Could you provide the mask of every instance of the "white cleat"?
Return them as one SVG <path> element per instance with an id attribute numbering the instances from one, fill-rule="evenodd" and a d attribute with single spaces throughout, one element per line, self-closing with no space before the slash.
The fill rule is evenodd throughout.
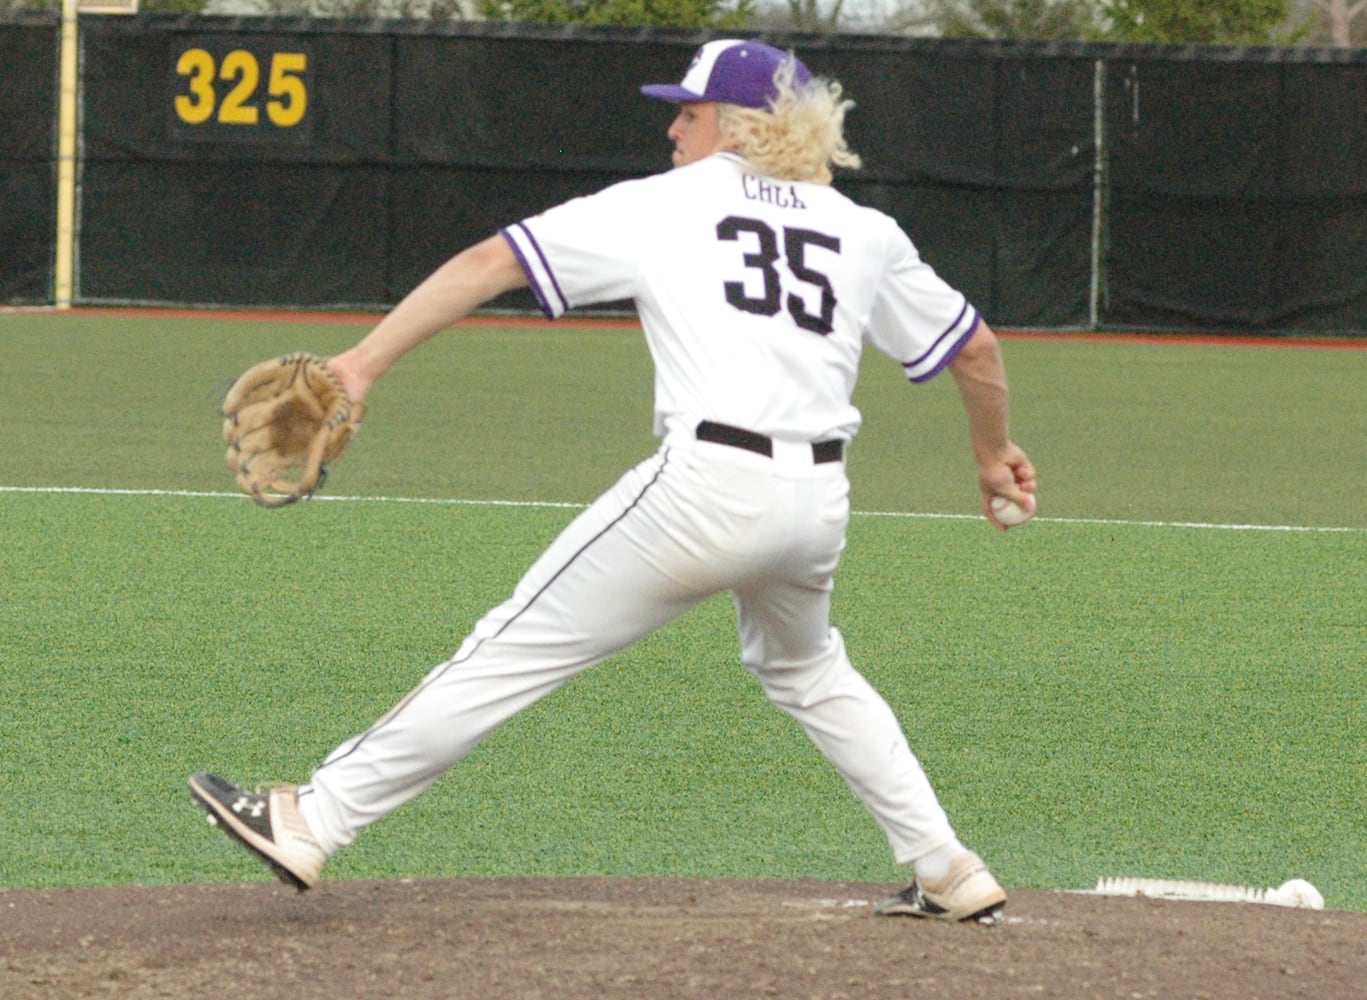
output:
<path id="1" fill-rule="evenodd" d="M 876 905 L 875 913 L 879 915 L 903 915 L 957 921 L 973 921 L 986 926 L 1004 922 L 1003 911 L 1007 895 L 979 857 L 971 852 L 964 852 L 955 859 L 945 877 L 933 882 L 917 878 L 906 888 Z"/>
<path id="2" fill-rule="evenodd" d="M 282 881 L 302 891 L 316 884 L 327 855 L 314 838 L 297 807 L 297 790 L 292 787 L 279 787 L 254 794 L 213 774 L 202 772 L 189 778 L 189 788 L 196 803 L 205 809 L 209 825 L 218 827 L 264 861 Z"/>

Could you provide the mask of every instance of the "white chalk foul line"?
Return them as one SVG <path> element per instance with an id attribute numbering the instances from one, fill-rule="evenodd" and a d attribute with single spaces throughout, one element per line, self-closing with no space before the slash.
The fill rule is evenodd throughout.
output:
<path id="1" fill-rule="evenodd" d="M 1029 523 L 1036 524 L 1099 525 L 1239 531 L 1326 533 L 1350 533 L 1367 532 L 1367 527 L 1251 524 L 1235 524 L 1211 522 L 1195 522 L 1096 518 L 1036 517 Z M 854 516 L 935 519 L 977 520 L 982 517 L 978 514 L 908 513 L 902 512 L 855 512 Z"/>
<path id="2" fill-rule="evenodd" d="M 1037 517 L 1031 523 L 1044 524 L 1171 528 L 1255 532 L 1310 533 L 1367 533 L 1367 527 L 1253 524 L 1095 518 Z M 402 504 L 567 509 L 584 509 L 588 504 L 569 502 L 497 500 L 385 496 L 346 496 L 319 494 L 308 502 L 387 503 Z M 172 497 L 247 500 L 239 492 L 116 488 L 13 486 L 0 486 L 0 493 L 63 494 Z M 932 520 L 980 520 L 980 514 L 880 511 L 854 511 L 851 516 Z"/>
<path id="3" fill-rule="evenodd" d="M 75 487 L 30 487 L 0 486 L 0 493 L 63 494 L 169 497 L 177 497 L 247 501 L 247 497 L 236 491 L 205 491 L 153 489 Z M 307 502 L 350 502 L 482 506 L 582 509 L 588 505 L 582 503 L 409 497 L 316 495 Z"/>

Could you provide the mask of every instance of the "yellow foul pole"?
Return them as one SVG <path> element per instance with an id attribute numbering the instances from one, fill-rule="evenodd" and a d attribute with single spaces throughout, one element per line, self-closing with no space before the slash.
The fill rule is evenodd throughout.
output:
<path id="1" fill-rule="evenodd" d="M 58 309 L 70 308 L 73 296 L 75 243 L 76 161 L 78 56 L 77 40 L 78 28 L 77 0 L 63 0 L 62 11 L 59 76 L 57 206 L 54 287 L 55 303 Z"/>

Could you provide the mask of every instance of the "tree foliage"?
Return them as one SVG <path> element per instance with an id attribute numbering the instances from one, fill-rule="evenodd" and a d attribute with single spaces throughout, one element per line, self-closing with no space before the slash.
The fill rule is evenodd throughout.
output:
<path id="1" fill-rule="evenodd" d="M 1305 15 L 1304 20 L 1307 36 L 1312 42 L 1342 47 L 1367 46 L 1367 0 L 1292 0 L 1293 8 Z"/>
<path id="2" fill-rule="evenodd" d="M 953 38 L 1021 38 L 1067 40 L 1094 38 L 1098 33 L 1097 0 L 930 0 L 924 3 L 920 23 L 934 26 L 937 33 Z"/>
<path id="3" fill-rule="evenodd" d="M 794 30 L 820 32 L 832 32 L 838 29 L 844 0 L 835 0 L 829 3 L 824 3 L 820 0 L 787 0 L 787 8 L 788 20 L 786 26 Z"/>
<path id="4" fill-rule="evenodd" d="M 1099 5 L 1108 23 L 1105 37 L 1112 41 L 1227 45 L 1250 44 L 1278 44 L 1287 41 L 1290 0 L 1099 0 Z"/>
<path id="5" fill-rule="evenodd" d="M 898 10 L 887 20 L 887 31 L 969 38 L 1020 38 L 1192 44 L 1287 44 L 1304 40 L 1313 27 L 1312 20 L 1325 19 L 1333 32 L 1334 44 L 1344 44 L 1349 30 L 1343 25 L 1360 17 L 1367 22 L 1367 0 L 899 0 Z"/>
<path id="6" fill-rule="evenodd" d="M 697 28 L 740 28 L 747 23 L 753 11 L 753 0 L 726 2 L 722 0 L 480 0 L 481 13 L 492 20 L 561 24 L 573 23 L 599 25 L 692 27 Z"/>

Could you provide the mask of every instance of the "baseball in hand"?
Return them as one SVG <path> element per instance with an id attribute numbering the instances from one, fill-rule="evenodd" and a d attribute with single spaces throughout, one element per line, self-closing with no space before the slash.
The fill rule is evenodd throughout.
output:
<path id="1" fill-rule="evenodd" d="M 1035 514 L 1035 505 L 1032 504 L 1030 508 L 1026 508 L 1003 496 L 998 495 L 991 498 L 991 509 L 995 517 L 1001 524 L 1009 527 L 1023 524 L 1030 520 Z"/>

